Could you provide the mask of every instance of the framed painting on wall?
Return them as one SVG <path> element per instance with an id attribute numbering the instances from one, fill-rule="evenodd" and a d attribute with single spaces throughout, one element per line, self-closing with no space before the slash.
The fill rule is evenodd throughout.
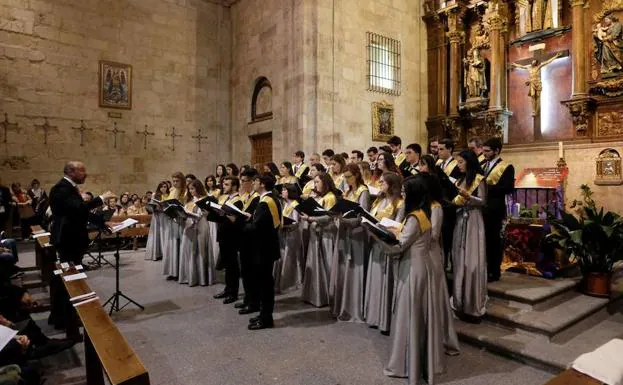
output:
<path id="1" fill-rule="evenodd" d="M 132 109 L 132 65 L 106 61 L 99 61 L 99 106 L 107 108 Z"/>
<path id="2" fill-rule="evenodd" d="M 390 137 L 394 135 L 394 106 L 386 102 L 372 102 L 372 141 L 387 141 Z"/>

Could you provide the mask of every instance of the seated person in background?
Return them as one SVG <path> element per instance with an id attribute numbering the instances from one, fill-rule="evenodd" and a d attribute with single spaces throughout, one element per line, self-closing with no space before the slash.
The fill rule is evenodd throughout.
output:
<path id="1" fill-rule="evenodd" d="M 131 205 L 130 194 L 127 192 L 125 192 L 121 194 L 118 204 L 124 209 L 126 209 Z"/>
<path id="2" fill-rule="evenodd" d="M 26 191 L 22 189 L 20 183 L 14 183 L 11 185 L 12 195 L 13 201 L 17 207 L 19 218 L 22 239 L 27 239 L 30 234 L 30 225 L 35 215 L 35 213 L 32 207 L 32 200 L 29 196 Z"/>
<path id="3" fill-rule="evenodd" d="M 145 208 L 142 203 L 141 199 L 138 196 L 134 198 L 134 199 L 131 206 L 128 207 L 126 211 L 126 215 L 131 216 L 142 215 L 146 215 L 148 214 Z"/>
<path id="4" fill-rule="evenodd" d="M 153 192 L 150 190 L 149 190 L 145 192 L 144 197 L 146 196 L 148 200 L 149 201 L 152 197 L 153 196 Z"/>

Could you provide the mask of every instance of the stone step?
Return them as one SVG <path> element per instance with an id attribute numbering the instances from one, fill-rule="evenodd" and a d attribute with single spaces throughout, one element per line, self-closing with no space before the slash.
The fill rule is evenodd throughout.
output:
<path id="1" fill-rule="evenodd" d="M 563 297 L 567 299 L 553 306 L 543 309 L 527 308 L 499 298 L 490 298 L 487 307 L 486 321 L 508 327 L 542 335 L 548 338 L 553 338 L 582 321 L 584 326 L 591 326 L 590 318 L 608 305 L 610 300 L 606 298 L 600 298 L 584 295 L 578 292 L 570 292 Z M 599 322 L 600 318 L 596 317 L 594 323 Z"/>
<path id="2" fill-rule="evenodd" d="M 608 307 L 598 312 L 601 316 L 601 320 L 591 326 L 578 323 L 572 333 L 568 333 L 565 338 L 550 339 L 546 336 L 541 334 L 528 332 L 520 329 L 514 329 L 497 324 L 492 324 L 487 319 L 479 324 L 473 324 L 454 319 L 454 326 L 461 341 L 477 347 L 484 348 L 494 353 L 522 362 L 526 364 L 557 373 L 567 368 L 572 361 L 580 355 L 593 350 L 614 338 L 623 338 L 621 326 L 623 322 L 623 301 L 613 301 Z M 596 314 L 588 318 L 595 318 Z"/>
<path id="3" fill-rule="evenodd" d="M 538 277 L 534 277 L 523 274 L 509 272 L 505 272 L 500 281 L 494 282 L 488 284 L 488 293 L 490 297 L 504 299 L 517 306 L 529 307 L 542 309 L 550 307 L 557 304 L 566 298 L 559 298 L 575 291 L 580 283 L 581 277 L 553 279 L 546 279 Z"/>

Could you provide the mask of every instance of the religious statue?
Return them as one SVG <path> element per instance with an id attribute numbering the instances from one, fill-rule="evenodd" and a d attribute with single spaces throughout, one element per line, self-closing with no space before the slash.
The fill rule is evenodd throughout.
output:
<path id="1" fill-rule="evenodd" d="M 475 48 L 468 57 L 463 59 L 465 67 L 464 85 L 466 88 L 468 98 L 483 97 L 487 89 L 487 82 L 485 73 L 486 65 L 485 59 L 481 56 L 479 48 Z"/>
<path id="2" fill-rule="evenodd" d="M 538 116 L 540 111 L 540 95 L 542 90 L 541 69 L 549 64 L 558 58 L 563 56 L 563 53 L 559 52 L 554 56 L 540 63 L 538 60 L 532 60 L 531 64 L 527 65 L 522 65 L 515 63 L 510 64 L 515 68 L 529 70 L 528 79 L 525 83 L 529 88 L 529 92 L 528 94 L 532 100 L 532 116 Z"/>
<path id="3" fill-rule="evenodd" d="M 561 15 L 560 0 L 517 0 L 516 9 L 517 30 L 519 35 L 522 36 L 528 33 L 553 28 L 557 28 Z"/>
<path id="4" fill-rule="evenodd" d="M 623 70 L 623 27 L 615 15 L 610 14 L 604 17 L 602 22 L 597 24 L 593 32 L 593 37 L 595 44 L 595 57 L 600 66 L 601 74 L 611 74 L 615 72 L 619 72 Z"/>

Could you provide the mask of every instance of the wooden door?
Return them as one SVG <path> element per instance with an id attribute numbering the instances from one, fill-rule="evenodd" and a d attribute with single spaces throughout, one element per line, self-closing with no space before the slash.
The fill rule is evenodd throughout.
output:
<path id="1" fill-rule="evenodd" d="M 252 164 L 262 164 L 267 163 L 272 161 L 272 133 L 268 133 L 266 134 L 262 134 L 250 137 L 251 143 L 252 148 L 251 159 Z"/>

